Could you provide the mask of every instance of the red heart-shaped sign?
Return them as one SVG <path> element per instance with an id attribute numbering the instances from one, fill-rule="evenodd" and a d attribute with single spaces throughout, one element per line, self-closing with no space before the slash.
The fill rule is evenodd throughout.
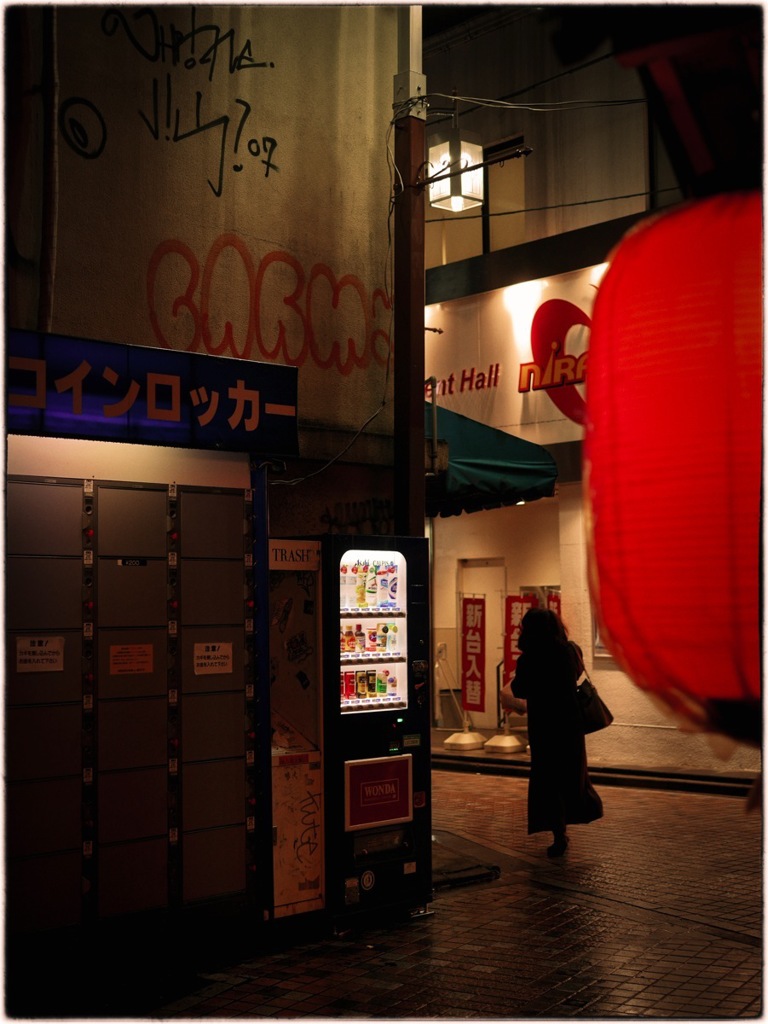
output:
<path id="1" fill-rule="evenodd" d="M 562 358 L 565 354 L 565 341 L 569 329 L 574 326 L 591 327 L 591 318 L 574 304 L 563 299 L 552 299 L 544 302 L 536 311 L 531 326 L 531 346 L 533 358 L 543 372 L 553 355 Z M 560 383 L 546 389 L 547 396 L 564 415 L 575 422 L 582 425 L 586 423 L 586 404 L 575 383 Z"/>

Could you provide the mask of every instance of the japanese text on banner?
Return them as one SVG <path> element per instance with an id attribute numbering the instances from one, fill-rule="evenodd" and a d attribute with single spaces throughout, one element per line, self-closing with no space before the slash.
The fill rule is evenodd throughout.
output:
<path id="1" fill-rule="evenodd" d="M 538 599 L 532 595 L 506 595 L 505 602 L 504 649 L 504 683 L 509 682 L 515 671 L 520 652 L 518 646 L 522 620 L 526 612 L 532 607 L 538 606 Z"/>
<path id="2" fill-rule="evenodd" d="M 461 661 L 462 706 L 465 711 L 483 711 L 485 707 L 485 597 L 464 597 L 462 601 Z"/>

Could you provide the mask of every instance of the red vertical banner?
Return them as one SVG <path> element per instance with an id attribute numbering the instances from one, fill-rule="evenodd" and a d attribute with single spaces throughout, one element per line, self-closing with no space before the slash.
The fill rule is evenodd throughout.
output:
<path id="1" fill-rule="evenodd" d="M 522 620 L 525 614 L 530 608 L 538 606 L 538 599 L 532 595 L 508 595 L 505 599 L 504 650 L 504 683 L 508 682 L 514 673 L 520 652 L 517 643 L 520 633 Z"/>
<path id="2" fill-rule="evenodd" d="M 485 711 L 485 597 L 462 598 L 461 613 L 462 617 L 461 636 L 461 662 L 462 706 L 465 711 Z"/>
<path id="3" fill-rule="evenodd" d="M 557 591 L 547 591 L 547 608 L 552 611 L 554 611 L 561 618 L 561 594 Z"/>

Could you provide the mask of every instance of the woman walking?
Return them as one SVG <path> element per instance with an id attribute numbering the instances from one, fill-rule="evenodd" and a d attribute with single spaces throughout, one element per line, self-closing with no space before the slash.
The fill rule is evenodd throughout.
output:
<path id="1" fill-rule="evenodd" d="M 527 700 L 528 728 L 531 762 L 528 796 L 528 834 L 551 830 L 555 842 L 546 850 L 549 857 L 562 857 L 568 846 L 567 825 L 594 821 L 603 815 L 602 801 L 592 786 L 588 773 L 584 735 L 580 723 L 576 686 L 584 665 L 579 647 L 568 640 L 566 629 L 558 616 L 549 609 L 533 608 L 524 615 L 518 646 L 521 652 L 512 684 L 513 695 Z"/>

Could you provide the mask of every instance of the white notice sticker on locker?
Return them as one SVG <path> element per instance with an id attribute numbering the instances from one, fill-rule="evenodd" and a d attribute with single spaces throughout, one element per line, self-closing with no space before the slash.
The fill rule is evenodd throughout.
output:
<path id="1" fill-rule="evenodd" d="M 109 667 L 110 675 L 149 674 L 153 672 L 153 644 L 117 644 L 109 646 Z"/>
<path id="2" fill-rule="evenodd" d="M 25 637 L 16 637 L 16 668 L 18 673 L 59 672 L 64 670 L 64 637 Z"/>
<path id="3" fill-rule="evenodd" d="M 231 674 L 233 670 L 233 642 L 223 643 L 210 642 L 212 643 L 194 643 L 194 675 Z"/>

